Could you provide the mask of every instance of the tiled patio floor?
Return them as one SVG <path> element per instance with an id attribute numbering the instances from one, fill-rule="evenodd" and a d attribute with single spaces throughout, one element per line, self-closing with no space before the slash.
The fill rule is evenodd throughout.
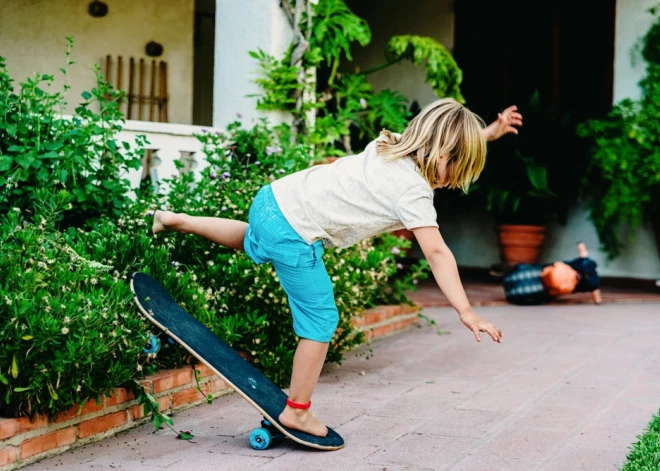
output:
<path id="1" fill-rule="evenodd" d="M 154 434 L 150 424 L 31 466 L 27 470 L 108 471 L 120 469 L 133 471 L 276 470 L 348 470 L 354 471 L 435 470 L 470 471 L 615 471 L 625 462 L 628 449 L 660 407 L 660 343 L 656 334 L 660 319 L 660 303 L 607 304 L 553 305 L 530 308 L 502 306 L 480 307 L 481 316 L 497 324 L 504 332 L 504 342 L 498 345 L 487 339 L 478 344 L 450 308 L 431 308 L 424 313 L 437 322 L 436 326 L 426 325 L 373 343 L 373 358 L 350 354 L 342 366 L 327 365 L 313 399 L 315 413 L 343 435 L 347 446 L 336 452 L 320 452 L 286 443 L 263 452 L 250 449 L 247 436 L 260 419 L 258 413 L 235 393 L 174 416 L 176 430 L 193 430 L 194 442 L 177 441 L 169 429 Z"/>

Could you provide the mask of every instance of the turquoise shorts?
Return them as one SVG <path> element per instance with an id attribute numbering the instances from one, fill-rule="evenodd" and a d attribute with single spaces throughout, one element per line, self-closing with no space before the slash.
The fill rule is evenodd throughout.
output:
<path id="1" fill-rule="evenodd" d="M 293 329 L 299 337 L 325 343 L 331 340 L 336 330 L 339 318 L 334 296 L 333 286 L 322 259 L 323 246 L 320 240 L 310 245 L 305 242 L 290 225 L 282 213 L 269 184 L 259 190 L 250 208 L 249 215 L 249 224 L 244 241 L 245 252 L 257 264 L 272 262 L 282 286 L 287 295 L 293 318 Z"/>

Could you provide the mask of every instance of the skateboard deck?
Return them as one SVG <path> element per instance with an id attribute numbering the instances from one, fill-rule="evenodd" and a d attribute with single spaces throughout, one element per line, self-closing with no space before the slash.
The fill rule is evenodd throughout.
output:
<path id="1" fill-rule="evenodd" d="M 178 304 L 161 283 L 151 276 L 141 272 L 137 272 L 132 275 L 131 286 L 138 307 L 147 318 L 223 379 L 237 392 L 262 414 L 264 418 L 261 428 L 255 429 L 250 436 L 250 444 L 257 449 L 264 449 L 283 435 L 296 442 L 309 447 L 324 450 L 335 450 L 345 446 L 342 437 L 335 431 L 328 427 L 327 437 L 319 437 L 300 431 L 288 428 L 279 422 L 278 417 L 286 407 L 287 394 L 236 351 Z"/>

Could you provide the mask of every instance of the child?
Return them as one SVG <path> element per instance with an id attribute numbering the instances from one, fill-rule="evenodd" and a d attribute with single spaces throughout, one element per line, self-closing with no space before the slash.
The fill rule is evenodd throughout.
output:
<path id="1" fill-rule="evenodd" d="M 472 309 L 462 286 L 454 257 L 440 235 L 433 203 L 434 188 L 467 188 L 481 174 L 485 161 L 487 140 L 494 140 L 509 132 L 517 134 L 516 125 L 522 125 L 522 118 L 514 106 L 507 108 L 489 127 L 483 128 L 483 120 L 453 99 L 441 99 L 427 106 L 410 123 L 401 136 L 385 131 L 361 153 L 339 159 L 332 164 L 315 166 L 287 176 L 261 188 L 254 199 L 249 212 L 249 223 L 221 218 L 197 217 L 163 211 L 154 212 L 153 234 L 166 230 L 196 234 L 228 247 L 245 251 L 255 263 L 272 262 L 288 298 L 293 317 L 293 327 L 300 341 L 294 356 L 289 398 L 279 419 L 285 426 L 319 436 L 328 434 L 325 425 L 310 412 L 311 397 L 324 363 L 329 343 L 338 325 L 338 312 L 334 299 L 333 286 L 322 260 L 324 247 L 346 247 L 383 232 L 406 228 L 413 231 L 439 286 L 458 313 L 463 324 L 480 340 L 480 332 L 487 332 L 495 342 L 501 342 L 502 333 L 499 328 L 481 319 Z"/>
<path id="2" fill-rule="evenodd" d="M 597 263 L 588 257 L 588 253 L 585 243 L 579 242 L 578 247 L 579 258 L 564 262 L 558 261 L 551 264 L 519 264 L 509 273 L 505 275 L 503 282 L 506 299 L 512 304 L 523 305 L 537 305 L 547 303 L 559 296 L 580 292 L 592 292 L 592 298 L 596 304 L 601 304 L 601 295 L 600 291 L 601 279 L 596 271 Z"/>

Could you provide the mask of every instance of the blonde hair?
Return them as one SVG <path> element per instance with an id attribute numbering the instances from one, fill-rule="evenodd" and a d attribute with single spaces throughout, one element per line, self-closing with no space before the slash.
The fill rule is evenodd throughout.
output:
<path id="1" fill-rule="evenodd" d="M 377 152 L 388 160 L 409 157 L 413 159 L 424 177 L 432 187 L 439 183 L 439 158 L 446 154 L 450 154 L 446 168 L 447 175 L 446 186 L 452 189 L 460 188 L 466 193 L 471 183 L 478 179 L 485 165 L 486 149 L 486 138 L 481 132 L 486 123 L 479 117 L 453 98 L 444 98 L 427 105 L 409 124 L 399 139 L 387 130 L 383 130 L 380 134 L 385 136 L 386 140 L 377 142 Z"/>

